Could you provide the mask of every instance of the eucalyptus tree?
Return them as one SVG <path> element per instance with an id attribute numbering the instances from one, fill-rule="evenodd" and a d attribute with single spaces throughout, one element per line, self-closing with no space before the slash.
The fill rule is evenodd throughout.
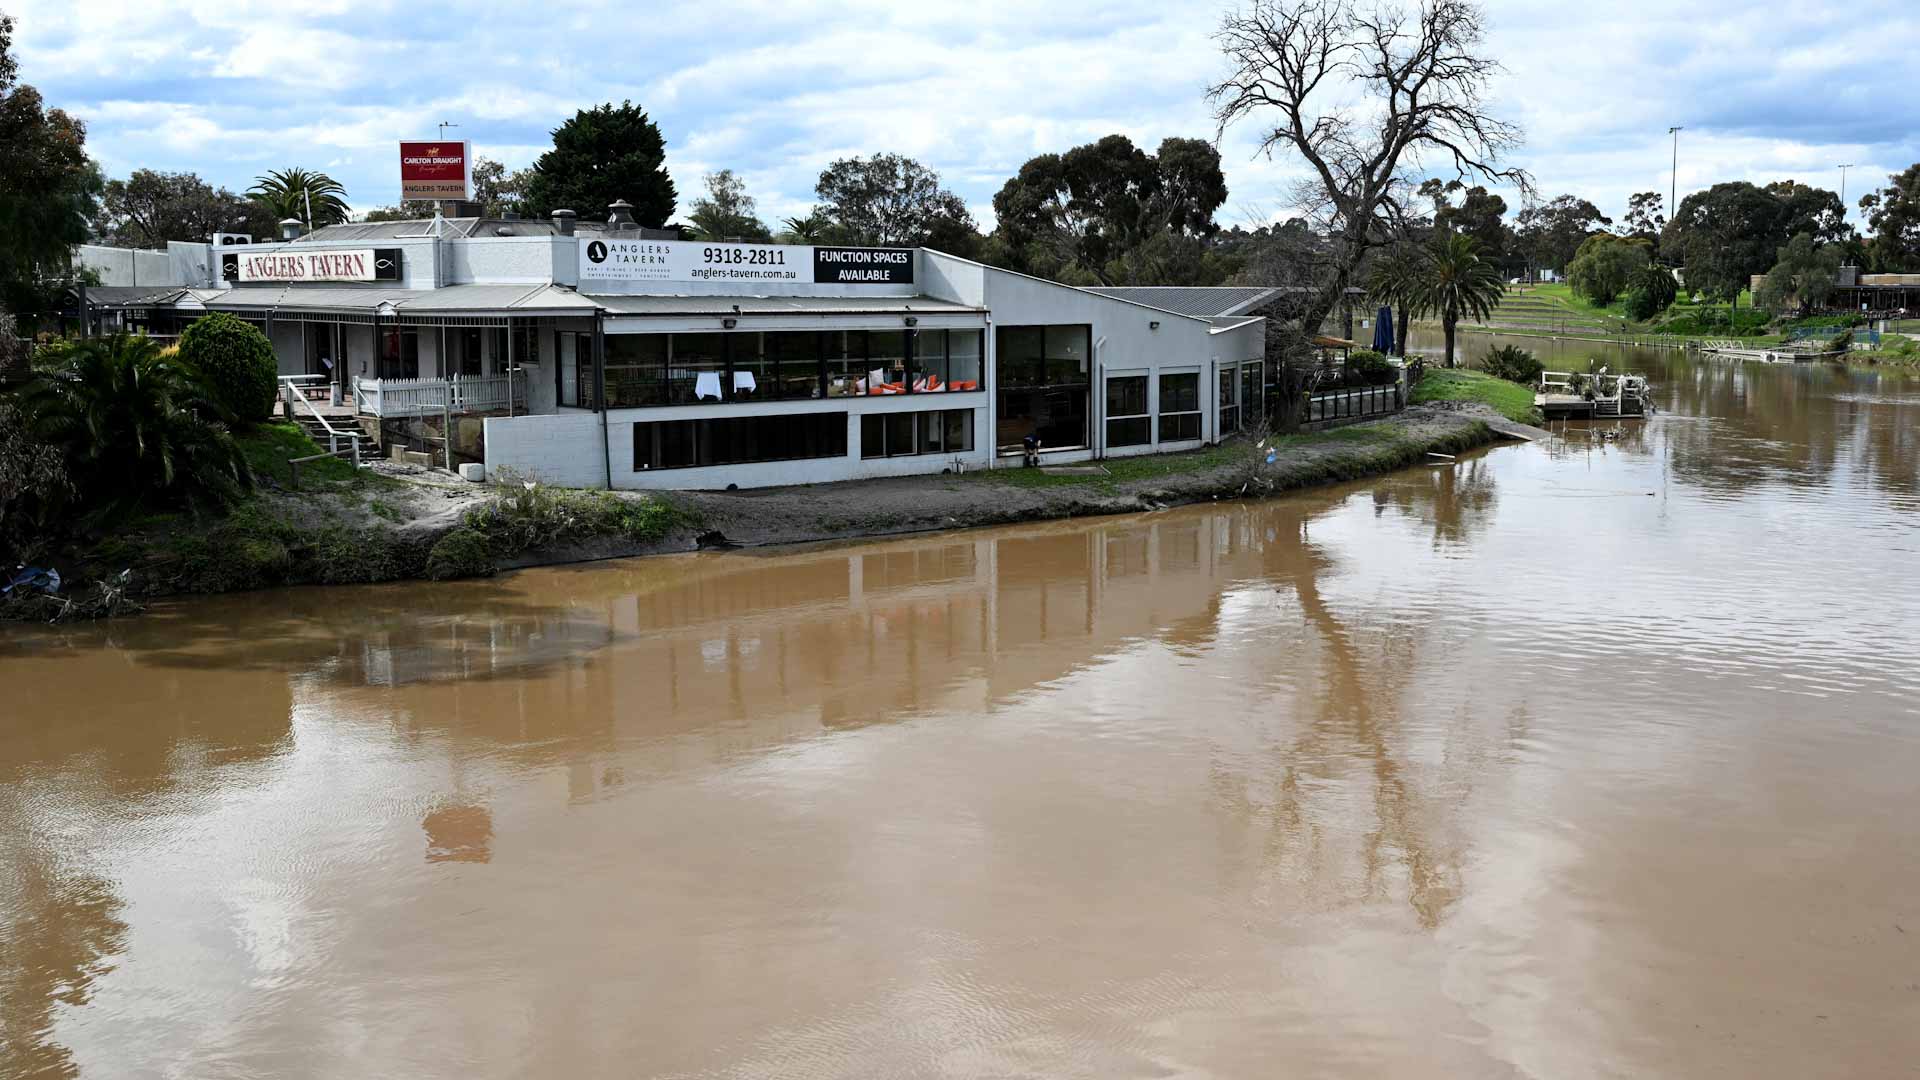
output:
<path id="1" fill-rule="evenodd" d="M 1484 53 L 1485 24 L 1481 8 L 1468 0 L 1428 0 L 1414 9 L 1345 0 L 1257 0 L 1225 17 L 1217 36 L 1229 71 L 1208 93 L 1219 132 L 1243 121 L 1260 125 L 1259 150 L 1266 155 L 1295 154 L 1307 165 L 1308 179 L 1296 186 L 1286 201 L 1307 211 L 1317 231 L 1328 237 L 1332 258 L 1298 309 L 1302 327 L 1313 330 L 1339 305 L 1370 251 L 1392 239 L 1392 218 L 1407 216 L 1405 170 L 1450 170 L 1458 178 L 1532 193 L 1531 176 L 1500 161 L 1521 142 L 1521 130 L 1491 113 L 1486 96 L 1500 65 Z"/>

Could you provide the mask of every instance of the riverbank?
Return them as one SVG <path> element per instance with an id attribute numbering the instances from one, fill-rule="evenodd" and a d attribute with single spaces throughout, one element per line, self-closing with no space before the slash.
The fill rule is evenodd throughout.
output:
<path id="1" fill-rule="evenodd" d="M 282 470 L 263 469 L 263 489 L 224 518 L 196 520 L 178 514 L 141 521 L 55 560 L 73 597 L 97 596 L 125 571 L 124 604 L 107 604 L 104 614 L 133 609 L 141 599 L 309 584 L 345 584 L 481 576 L 508 569 L 693 550 L 701 545 L 778 545 L 865 538 L 1083 516 L 1131 513 L 1221 499 L 1250 498 L 1369 476 L 1496 442 L 1504 420 L 1472 403 L 1442 402 L 1377 421 L 1324 431 L 1266 438 L 1247 436 L 1195 452 L 1120 459 L 1064 468 L 1015 469 L 728 492 L 614 493 L 511 483 L 478 486 L 422 469 L 381 464 L 374 469 L 301 478 L 305 490 L 291 491 Z M 58 615 L 53 602 L 39 598 L 0 607 L 13 618 L 46 619 Z"/>

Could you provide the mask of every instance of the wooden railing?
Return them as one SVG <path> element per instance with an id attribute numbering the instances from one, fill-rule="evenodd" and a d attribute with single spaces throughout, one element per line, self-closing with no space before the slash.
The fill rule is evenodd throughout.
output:
<path id="1" fill-rule="evenodd" d="M 527 381 L 524 372 L 516 372 L 511 376 L 454 376 L 449 378 L 383 379 L 356 378 L 354 388 L 356 411 L 361 414 L 384 418 L 509 410 L 520 411 L 526 403 Z"/>

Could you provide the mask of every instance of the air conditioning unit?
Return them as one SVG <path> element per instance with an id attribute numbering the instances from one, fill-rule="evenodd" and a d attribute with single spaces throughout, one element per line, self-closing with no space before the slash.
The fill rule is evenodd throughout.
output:
<path id="1" fill-rule="evenodd" d="M 214 233 L 212 237 L 212 243 L 216 247 L 239 245 L 249 245 L 253 243 L 253 238 L 248 234 Z"/>

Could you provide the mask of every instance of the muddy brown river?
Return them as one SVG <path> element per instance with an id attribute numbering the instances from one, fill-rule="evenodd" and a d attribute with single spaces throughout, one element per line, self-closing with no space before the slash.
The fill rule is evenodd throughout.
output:
<path id="1" fill-rule="evenodd" d="M 1609 441 L 1589 429 L 1286 499 L 809 550 L 691 555 L 533 571 L 473 583 L 285 591 L 176 603 L 139 619 L 59 631 L 0 628 L 0 1075 L 113 1077 L 1883 1077 L 1916 1075 L 1920 1023 L 1920 385 L 1813 367 L 1736 367 L 1648 351 L 1614 356 L 1655 379 L 1663 413 Z"/>

